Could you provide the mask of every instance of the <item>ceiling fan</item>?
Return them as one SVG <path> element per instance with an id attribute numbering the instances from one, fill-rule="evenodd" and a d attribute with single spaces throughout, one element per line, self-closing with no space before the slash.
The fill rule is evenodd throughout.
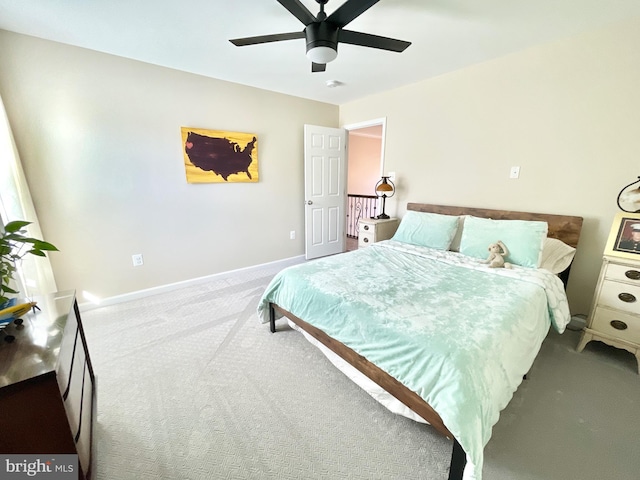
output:
<path id="1" fill-rule="evenodd" d="M 380 0 L 348 0 L 329 16 L 324 11 L 324 7 L 328 0 L 315 0 L 320 6 L 319 14 L 315 16 L 298 0 L 276 0 L 305 25 L 303 31 L 233 39 L 229 41 L 237 46 L 242 46 L 304 38 L 306 42 L 307 57 L 312 61 L 312 72 L 323 72 L 326 68 L 326 63 L 333 61 L 337 56 L 337 49 L 338 43 L 343 43 L 397 52 L 403 51 L 412 43 L 386 37 L 352 31 L 343 29 L 346 25 L 377 3 Z"/>

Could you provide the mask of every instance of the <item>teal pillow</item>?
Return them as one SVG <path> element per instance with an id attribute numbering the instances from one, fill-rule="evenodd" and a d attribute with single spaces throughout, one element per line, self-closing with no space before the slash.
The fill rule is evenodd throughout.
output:
<path id="1" fill-rule="evenodd" d="M 408 211 L 403 217 L 397 230 L 392 239 L 398 241 L 415 245 L 423 246 L 441 250 L 448 250 L 458 228 L 458 217 L 454 216 L 431 213 L 412 211 Z"/>
<path id="2" fill-rule="evenodd" d="M 494 220 L 470 216 L 465 219 L 460 246 L 460 253 L 465 255 L 482 259 L 486 259 L 489 255 L 488 248 L 491 243 L 501 240 L 509 251 L 509 255 L 504 258 L 507 262 L 525 267 L 538 268 L 540 264 L 541 255 L 548 229 L 548 223 L 541 221 L 509 220 Z"/>

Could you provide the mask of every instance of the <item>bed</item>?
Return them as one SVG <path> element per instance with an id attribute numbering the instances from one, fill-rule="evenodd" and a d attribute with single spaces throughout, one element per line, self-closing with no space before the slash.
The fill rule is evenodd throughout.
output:
<path id="1" fill-rule="evenodd" d="M 287 268 L 276 275 L 264 293 L 258 307 L 258 317 L 276 332 L 276 319 L 283 317 L 320 347 L 333 363 L 393 412 L 427 423 L 453 441 L 449 479 L 482 479 L 483 450 L 490 437 L 491 429 L 530 368 L 550 327 L 562 333 L 571 318 L 564 289 L 582 224 L 580 217 L 410 203 L 394 238 L 355 251 L 328 257 Z M 511 250 L 506 258 L 511 268 L 489 268 L 484 262 L 488 241 L 503 240 Z M 551 269 L 538 268 L 549 241 L 562 245 Z M 383 391 L 381 401 L 372 385 Z"/>

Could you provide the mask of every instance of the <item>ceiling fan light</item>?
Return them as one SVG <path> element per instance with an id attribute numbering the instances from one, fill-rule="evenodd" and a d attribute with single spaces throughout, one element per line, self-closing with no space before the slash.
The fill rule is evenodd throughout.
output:
<path id="1" fill-rule="evenodd" d="M 325 64 L 331 62 L 337 58 L 337 50 L 330 47 L 324 46 L 318 46 L 309 49 L 306 54 L 309 59 L 314 63 L 319 64 Z"/>

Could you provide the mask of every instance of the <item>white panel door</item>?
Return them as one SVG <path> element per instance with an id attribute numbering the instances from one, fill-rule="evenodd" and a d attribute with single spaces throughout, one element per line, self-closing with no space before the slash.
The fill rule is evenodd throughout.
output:
<path id="1" fill-rule="evenodd" d="M 310 125 L 304 125 L 305 172 L 305 256 L 310 259 L 343 252 L 345 248 L 346 166 L 346 130 Z"/>

